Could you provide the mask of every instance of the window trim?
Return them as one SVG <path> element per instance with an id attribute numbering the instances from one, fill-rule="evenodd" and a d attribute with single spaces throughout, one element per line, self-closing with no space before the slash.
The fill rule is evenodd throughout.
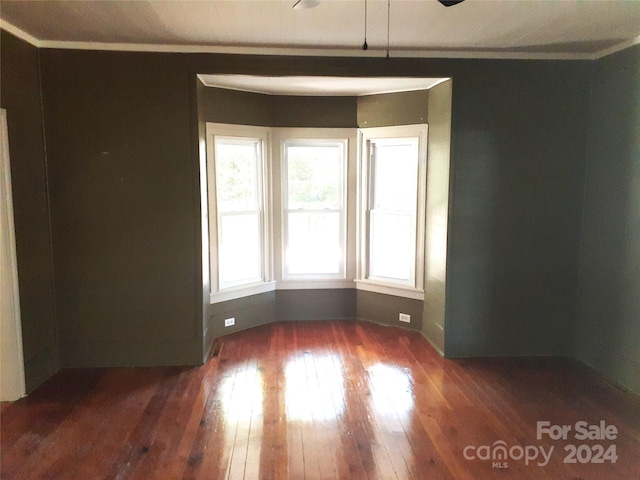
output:
<path id="1" fill-rule="evenodd" d="M 225 124 L 206 122 L 207 200 L 209 227 L 210 304 L 276 290 L 301 289 L 352 288 L 415 299 L 424 300 L 427 150 L 427 139 L 428 127 L 424 124 L 359 129 L 349 128 L 278 128 Z M 284 174 L 284 140 L 300 140 L 345 142 L 346 148 L 343 164 L 344 171 L 343 194 L 345 202 L 344 229 L 344 275 L 339 278 L 284 276 L 284 201 L 283 196 L 286 188 Z M 361 155 L 368 152 L 367 139 L 394 137 L 419 137 L 418 193 L 417 203 L 415 281 L 412 286 L 366 278 L 368 263 L 367 259 L 368 241 L 367 208 L 369 204 L 368 177 L 370 159 Z M 215 174 L 215 148 L 215 135 L 261 139 L 262 145 L 263 250 L 264 278 L 258 282 L 219 289 L 218 256 L 217 234 L 218 235 Z"/>
<path id="2" fill-rule="evenodd" d="M 272 256 L 272 236 L 271 191 L 272 187 L 269 151 L 271 128 L 262 127 L 214 123 L 206 122 L 206 145 L 208 196 L 209 243 L 210 291 L 210 304 L 216 303 L 255 294 L 275 290 L 275 283 L 273 279 Z M 261 280 L 220 288 L 219 258 L 219 224 L 220 214 L 217 208 L 217 196 L 215 150 L 215 137 L 238 138 L 242 140 L 254 140 L 260 142 L 259 177 L 260 184 L 258 188 L 261 202 L 261 264 L 262 276 Z"/>
<path id="3" fill-rule="evenodd" d="M 280 159 L 281 175 L 281 218 L 282 232 L 281 236 L 282 248 L 280 252 L 282 268 L 281 280 L 284 282 L 305 281 L 345 280 L 347 268 L 347 225 L 349 220 L 347 211 L 348 173 L 348 138 L 292 138 L 288 136 L 280 139 L 281 155 Z M 341 203 L 340 207 L 336 209 L 312 210 L 299 209 L 300 212 L 318 213 L 327 212 L 339 213 L 339 242 L 342 253 L 337 273 L 319 274 L 294 274 L 288 272 L 286 261 L 286 254 L 288 246 L 288 214 L 296 210 L 288 209 L 288 160 L 287 149 L 289 145 L 298 146 L 335 146 L 340 148 L 340 190 L 339 194 Z"/>
<path id="4" fill-rule="evenodd" d="M 424 273 L 425 251 L 427 151 L 428 124 L 413 124 L 411 125 L 366 128 L 358 130 L 358 206 L 357 211 L 358 239 L 357 244 L 358 248 L 356 284 L 358 289 L 399 296 L 424 300 Z M 369 278 L 370 215 L 372 198 L 371 181 L 371 150 L 370 146 L 372 140 L 382 140 L 388 138 L 418 138 L 418 183 L 417 187 L 415 256 L 413 268 L 413 282 L 385 281 L 381 278 Z"/>
<path id="5" fill-rule="evenodd" d="M 355 288 L 356 262 L 356 204 L 357 146 L 357 128 L 291 127 L 279 127 L 272 129 L 273 187 L 273 206 L 274 210 L 273 225 L 273 231 L 280 233 L 274 237 L 274 272 L 278 290 L 303 289 L 330 289 Z M 345 247 L 346 257 L 344 269 L 346 274 L 342 278 L 283 278 L 284 240 L 283 218 L 284 206 L 282 196 L 284 191 L 282 162 L 284 157 L 283 144 L 284 140 L 323 140 L 346 141 L 346 148 L 344 160 L 345 176 L 345 230 L 346 240 Z"/>

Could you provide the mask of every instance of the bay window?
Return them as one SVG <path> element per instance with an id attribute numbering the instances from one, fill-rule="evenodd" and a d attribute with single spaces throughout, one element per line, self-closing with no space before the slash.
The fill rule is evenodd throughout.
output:
<path id="1" fill-rule="evenodd" d="M 414 125 L 361 129 L 333 129 L 269 128 L 207 123 L 207 168 L 210 252 L 211 303 L 278 289 L 333 288 L 355 288 L 423 300 L 427 125 Z"/>

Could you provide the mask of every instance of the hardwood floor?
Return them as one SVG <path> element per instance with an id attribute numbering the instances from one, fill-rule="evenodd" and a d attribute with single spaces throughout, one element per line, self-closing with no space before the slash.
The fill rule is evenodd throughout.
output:
<path id="1" fill-rule="evenodd" d="M 1 479 L 335 479 L 640 479 L 640 398 L 615 388 L 593 372 L 573 362 L 554 359 L 483 359 L 449 360 L 441 358 L 418 333 L 354 321 L 276 323 L 221 338 L 215 348 L 218 354 L 200 368 L 127 368 L 62 370 L 28 397 L 1 409 Z M 602 421 L 617 428 L 616 439 L 576 440 L 576 421 L 598 426 Z M 537 421 L 572 426 L 566 440 L 553 440 L 546 434 L 537 439 Z M 576 463 L 564 463 L 567 444 L 576 446 Z M 506 458 L 494 456 L 501 445 L 506 447 Z"/>

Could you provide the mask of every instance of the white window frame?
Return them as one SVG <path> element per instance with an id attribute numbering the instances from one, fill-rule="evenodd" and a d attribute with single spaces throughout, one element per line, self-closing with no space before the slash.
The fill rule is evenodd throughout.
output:
<path id="1" fill-rule="evenodd" d="M 428 128 L 426 124 L 414 124 L 410 125 L 360 129 L 358 133 L 358 220 L 358 235 L 357 288 L 374 292 L 424 300 L 424 280 L 426 205 L 427 142 Z M 415 258 L 411 274 L 411 281 L 405 282 L 370 276 L 369 269 L 370 221 L 372 194 L 371 185 L 372 181 L 371 174 L 371 146 L 372 142 L 400 138 L 418 138 L 418 174 L 415 232 Z"/>
<path id="2" fill-rule="evenodd" d="M 345 279 L 346 271 L 346 232 L 347 214 L 346 210 L 347 202 L 346 198 L 347 143 L 347 139 L 285 139 L 282 143 L 282 227 L 282 241 L 283 245 L 282 254 L 282 274 L 283 280 L 336 279 Z M 340 152 L 339 193 L 340 204 L 338 208 L 326 209 L 289 209 L 288 166 L 289 162 L 288 155 L 288 147 L 313 147 L 320 146 L 338 147 Z M 289 248 L 289 214 L 294 212 L 309 213 L 339 213 L 339 236 L 338 241 L 341 252 L 337 273 L 314 273 L 296 274 L 289 272 L 286 259 L 286 253 Z"/>
<path id="3" fill-rule="evenodd" d="M 209 218 L 210 261 L 210 303 L 216 303 L 255 294 L 271 291 L 275 289 L 275 283 L 273 279 L 272 255 L 271 172 L 269 150 L 271 129 L 263 127 L 210 123 L 206 123 L 207 151 L 208 214 Z M 261 217 L 261 264 L 262 271 L 261 278 L 251 282 L 225 287 L 221 286 L 219 267 L 219 228 L 220 216 L 217 206 L 215 142 L 216 137 L 227 138 L 236 138 L 243 141 L 254 141 L 259 142 L 260 148 L 259 171 L 258 176 Z"/>
<path id="4" fill-rule="evenodd" d="M 274 238 L 275 266 L 275 274 L 278 290 L 297 289 L 314 289 L 353 288 L 356 271 L 356 188 L 357 129 L 345 128 L 273 128 L 273 156 L 274 162 L 273 175 L 274 179 L 279 178 L 279 181 L 274 181 L 274 211 L 279 212 L 274 218 L 274 230 L 280 235 Z M 343 211 L 341 222 L 342 265 L 339 274 L 318 274 L 314 275 L 290 274 L 286 271 L 285 259 L 287 234 L 286 225 L 287 221 L 286 198 L 287 193 L 286 144 L 314 144 L 341 145 L 343 158 L 342 181 Z"/>

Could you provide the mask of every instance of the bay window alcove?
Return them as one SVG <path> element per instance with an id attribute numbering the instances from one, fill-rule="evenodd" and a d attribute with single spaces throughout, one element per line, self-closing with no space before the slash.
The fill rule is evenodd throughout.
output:
<path id="1" fill-rule="evenodd" d="M 430 285 L 425 258 L 434 255 L 429 233 L 429 120 L 429 103 L 430 87 L 444 83 L 439 79 L 420 79 L 422 87 L 391 93 L 349 91 L 347 78 L 340 93 L 320 87 L 312 94 L 284 94 L 261 77 L 254 79 L 268 91 L 230 89 L 227 76 L 201 76 L 198 91 L 201 149 L 206 170 L 206 234 L 208 250 L 208 300 L 205 305 L 205 342 L 225 333 L 279 320 L 361 319 L 422 329 L 424 321 L 426 286 Z M 307 82 L 296 82 L 309 89 L 318 79 L 313 77 Z M 438 180 L 448 188 L 448 172 Z M 235 319 L 231 327 L 224 326 L 229 318 Z"/>

